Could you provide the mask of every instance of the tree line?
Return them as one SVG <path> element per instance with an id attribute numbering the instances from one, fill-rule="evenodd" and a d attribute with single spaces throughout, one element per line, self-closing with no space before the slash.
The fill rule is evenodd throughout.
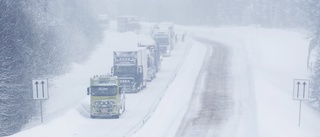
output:
<path id="1" fill-rule="evenodd" d="M 312 67 L 313 69 L 312 77 L 311 82 L 311 87 L 312 93 L 311 95 L 313 99 L 312 99 L 311 103 L 312 103 L 320 110 L 320 62 L 320 46 L 319 48 L 320 42 L 320 1 L 318 0 L 308 0 L 305 2 L 307 3 L 303 5 L 305 10 L 308 11 L 306 15 L 306 16 L 308 20 L 307 28 L 310 33 L 310 39 L 309 52 L 313 49 L 317 50 L 316 52 L 318 53 L 316 59 L 314 67 Z"/>
<path id="2" fill-rule="evenodd" d="M 203 25 L 214 26 L 237 25 L 249 25 L 258 24 L 265 27 L 291 27 L 305 24 L 303 21 L 304 15 L 300 5 L 306 1 L 294 0 L 222 0 L 164 0 L 158 1 L 160 0 L 107 0 L 110 2 L 114 1 L 114 4 L 106 3 L 106 6 L 111 6 L 108 8 L 114 8 L 113 12 L 108 11 L 111 16 L 124 15 L 137 15 L 144 18 L 145 20 L 157 22 L 166 20 L 183 25 Z"/>
<path id="3" fill-rule="evenodd" d="M 50 78 L 64 73 L 68 71 L 72 62 L 80 62 L 88 57 L 90 53 L 95 47 L 96 43 L 100 41 L 102 37 L 102 33 L 99 28 L 98 24 L 90 9 L 86 8 L 85 0 L 57 0 L 53 1 L 33 0 L 0 0 L 0 136 L 6 136 L 17 132 L 34 117 L 40 115 L 36 109 L 38 104 L 32 99 L 32 79 L 43 78 Z"/>

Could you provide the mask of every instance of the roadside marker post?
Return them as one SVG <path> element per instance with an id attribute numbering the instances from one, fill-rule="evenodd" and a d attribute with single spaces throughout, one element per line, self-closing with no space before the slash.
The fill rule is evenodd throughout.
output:
<path id="1" fill-rule="evenodd" d="M 301 120 L 301 109 L 302 101 L 308 101 L 309 99 L 309 89 L 310 81 L 307 79 L 294 79 L 293 82 L 293 98 L 294 100 L 298 100 L 300 101 L 299 110 L 299 120 L 298 125 L 300 128 Z"/>
<path id="2" fill-rule="evenodd" d="M 49 98 L 48 85 L 48 79 L 38 79 L 36 80 L 32 80 L 33 94 L 33 99 L 38 100 L 40 100 L 40 107 L 41 119 L 41 123 L 43 123 L 43 112 L 42 108 L 43 100 L 47 99 Z"/>

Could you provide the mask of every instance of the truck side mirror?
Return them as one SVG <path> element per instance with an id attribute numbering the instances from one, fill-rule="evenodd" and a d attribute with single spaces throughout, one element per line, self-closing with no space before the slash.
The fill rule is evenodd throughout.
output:
<path id="1" fill-rule="evenodd" d="M 87 91 L 87 95 L 90 95 L 90 88 L 88 86 Z"/>
<path id="2" fill-rule="evenodd" d="M 111 74 L 114 75 L 114 67 L 112 67 L 111 70 Z"/>

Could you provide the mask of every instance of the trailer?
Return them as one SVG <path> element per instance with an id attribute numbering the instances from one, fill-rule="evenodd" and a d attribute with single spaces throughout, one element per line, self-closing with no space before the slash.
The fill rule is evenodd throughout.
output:
<path id="1" fill-rule="evenodd" d="M 160 70 L 161 66 L 162 57 L 159 50 L 159 46 L 157 45 L 155 41 L 150 38 L 146 38 L 142 40 L 138 43 L 138 47 L 142 47 L 147 49 L 149 51 L 148 58 L 148 81 L 150 81 L 156 77 L 156 73 Z"/>

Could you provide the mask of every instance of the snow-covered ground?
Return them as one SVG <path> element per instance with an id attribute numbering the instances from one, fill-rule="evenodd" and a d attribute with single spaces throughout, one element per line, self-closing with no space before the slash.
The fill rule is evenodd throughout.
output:
<path id="1" fill-rule="evenodd" d="M 302 107 L 301 126 L 298 126 L 299 114 L 299 101 L 293 100 L 293 79 L 309 79 L 309 72 L 307 70 L 307 64 L 308 42 L 303 34 L 295 32 L 272 29 L 252 28 L 219 28 L 217 29 L 213 29 L 204 36 L 237 48 L 234 48 L 237 56 L 234 57 L 234 61 L 239 61 L 239 58 L 247 56 L 240 64 L 246 66 L 249 74 L 252 87 L 246 89 L 253 89 L 252 97 L 247 100 L 254 100 L 255 104 L 241 104 L 248 106 L 254 106 L 256 110 L 256 115 L 251 115 L 251 119 L 256 120 L 257 124 L 257 127 L 250 127 L 253 129 L 258 129 L 258 135 L 262 137 L 281 137 L 285 136 L 296 137 L 319 137 L 320 133 L 319 129 L 320 123 L 320 113 L 311 109 L 307 104 L 303 103 Z M 246 131 L 242 136 L 247 136 L 250 131 Z M 238 67 L 234 67 L 234 72 L 239 71 Z M 251 121 L 243 121 L 247 123 Z M 234 62 L 235 64 L 240 62 Z"/>
<path id="2" fill-rule="evenodd" d="M 146 89 L 136 94 L 128 94 L 127 99 L 127 109 L 120 119 L 89 119 L 88 112 L 89 99 L 86 95 L 86 89 L 89 85 L 89 78 L 94 75 L 105 74 L 109 72 L 112 65 L 112 51 L 127 46 L 136 46 L 138 36 L 133 33 L 118 33 L 114 30 L 106 31 L 106 38 L 88 61 L 82 64 L 74 64 L 74 70 L 67 74 L 50 80 L 50 99 L 44 103 L 45 111 L 44 123 L 11 136 L 14 137 L 69 137 L 74 136 L 79 137 L 96 136 L 100 137 L 109 136 L 117 137 L 132 135 L 136 137 L 153 136 L 174 136 L 185 114 L 202 64 L 208 49 L 204 44 L 192 40 L 192 35 L 209 39 L 223 44 L 232 50 L 231 72 L 233 83 L 232 88 L 235 92 L 233 98 L 237 110 L 223 126 L 220 132 L 222 137 L 257 137 L 320 137 L 320 114 L 309 107 L 306 103 L 302 104 L 301 126 L 298 127 L 299 102 L 292 99 L 293 85 L 293 79 L 308 79 L 309 75 L 306 65 L 308 42 L 302 34 L 296 32 L 273 29 L 266 29 L 250 27 L 234 28 L 214 28 L 186 27 L 178 26 L 179 34 L 187 32 L 187 41 L 178 43 L 172 53 L 172 57 L 164 58 L 161 70 L 157 75 L 156 79 L 150 83 Z"/>

